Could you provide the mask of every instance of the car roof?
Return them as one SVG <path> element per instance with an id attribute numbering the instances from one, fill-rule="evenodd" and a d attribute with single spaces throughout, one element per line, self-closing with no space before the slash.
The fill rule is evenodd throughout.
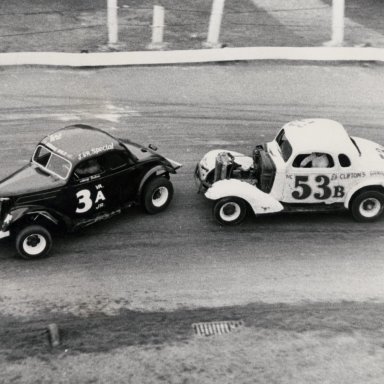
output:
<path id="1" fill-rule="evenodd" d="M 45 137 L 39 144 L 43 144 L 49 148 L 54 152 L 68 159 L 73 163 L 76 163 L 86 158 L 90 158 L 113 149 L 122 149 L 123 147 L 118 140 L 106 132 L 88 125 L 76 124 L 61 129 Z"/>
<path id="2" fill-rule="evenodd" d="M 305 119 L 292 121 L 284 125 L 282 129 L 284 129 L 286 137 L 290 143 L 294 152 L 306 153 L 315 152 L 340 153 L 357 154 L 357 150 L 351 139 L 342 124 L 334 120 L 317 118 L 315 119 Z"/>

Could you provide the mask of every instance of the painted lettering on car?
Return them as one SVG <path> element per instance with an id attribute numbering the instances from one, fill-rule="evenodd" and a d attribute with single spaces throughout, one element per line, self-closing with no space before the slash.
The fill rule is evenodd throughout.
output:
<path id="1" fill-rule="evenodd" d="M 291 195 L 296 200 L 304 200 L 312 196 L 314 199 L 322 201 L 326 200 L 330 198 L 341 198 L 345 196 L 345 188 L 343 185 L 339 185 L 331 186 L 329 176 L 325 175 L 318 175 L 314 176 L 314 181 L 317 185 L 313 185 L 313 181 L 309 180 L 309 176 L 300 175 L 296 175 L 294 181 L 294 190 Z"/>
<path id="2" fill-rule="evenodd" d="M 94 148 L 92 148 L 89 150 L 82 152 L 78 155 L 78 160 L 82 160 L 90 156 L 99 154 L 100 153 L 114 149 L 114 143 L 112 142 L 113 143 L 106 144 L 102 146 Z"/>

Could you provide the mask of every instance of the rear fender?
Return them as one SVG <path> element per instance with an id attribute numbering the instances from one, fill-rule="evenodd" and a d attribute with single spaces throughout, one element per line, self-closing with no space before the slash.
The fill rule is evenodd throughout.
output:
<path id="1" fill-rule="evenodd" d="M 370 178 L 370 179 L 364 182 L 358 184 L 353 188 L 349 190 L 344 202 L 344 205 L 348 210 L 350 202 L 354 194 L 360 190 L 364 188 L 366 188 L 371 187 L 372 189 L 379 188 L 384 188 L 384 179 L 382 178 Z"/>
<path id="2" fill-rule="evenodd" d="M 169 177 L 169 169 L 162 165 L 159 165 L 152 168 L 145 174 L 140 183 L 137 194 L 138 198 L 141 194 L 145 184 L 151 177 L 156 176 L 165 176 Z"/>
<path id="3" fill-rule="evenodd" d="M 207 191 L 205 195 L 208 199 L 217 200 L 226 197 L 237 197 L 246 201 L 252 208 L 255 214 L 262 214 L 278 212 L 283 210 L 283 207 L 281 203 L 269 194 L 267 194 L 250 184 L 236 179 L 227 179 L 215 182 Z"/>

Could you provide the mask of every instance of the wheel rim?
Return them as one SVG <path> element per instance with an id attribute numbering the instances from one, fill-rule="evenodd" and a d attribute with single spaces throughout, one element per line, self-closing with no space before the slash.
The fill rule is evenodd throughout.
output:
<path id="1" fill-rule="evenodd" d="M 43 236 L 39 234 L 31 234 L 24 239 L 23 244 L 23 249 L 28 255 L 32 255 L 33 256 L 38 255 L 44 251 L 47 245 L 47 241 L 44 236 Z"/>
<path id="2" fill-rule="evenodd" d="M 360 214 L 364 217 L 368 218 L 372 218 L 378 215 L 382 209 L 382 205 L 380 201 L 376 198 L 370 198 L 372 197 L 365 199 L 360 203 L 359 210 Z"/>
<path id="3" fill-rule="evenodd" d="M 230 222 L 235 220 L 239 218 L 241 214 L 241 208 L 239 204 L 234 202 L 226 202 L 220 209 L 220 217 L 225 221 Z"/>
<path id="4" fill-rule="evenodd" d="M 167 188 L 163 186 L 158 188 L 153 192 L 152 197 L 152 204 L 156 207 L 160 207 L 164 205 L 167 201 L 169 196 L 169 192 Z"/>

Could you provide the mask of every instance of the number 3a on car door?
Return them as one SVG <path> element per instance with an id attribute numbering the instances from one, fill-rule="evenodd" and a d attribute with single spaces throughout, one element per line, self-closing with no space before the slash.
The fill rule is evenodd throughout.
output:
<path id="1" fill-rule="evenodd" d="M 103 185 L 102 183 L 94 185 L 94 193 L 92 193 L 92 188 L 88 189 L 82 189 L 77 192 L 76 195 L 78 202 L 75 213 L 80 214 L 85 213 L 89 211 L 96 211 L 103 210 L 105 207 L 106 198 L 103 189 Z"/>
<path id="2" fill-rule="evenodd" d="M 335 169 L 335 163 L 331 155 L 327 154 L 309 154 L 298 154 L 293 160 L 291 164 L 287 166 L 287 171 L 284 189 L 284 202 L 295 203 L 305 202 L 306 203 L 320 203 L 332 200 L 341 200 L 344 196 L 344 187 L 338 184 L 337 180 L 334 179 Z M 323 157 L 319 161 L 313 160 L 317 157 Z"/>
<path id="3" fill-rule="evenodd" d="M 71 200 L 74 201 L 72 208 L 72 214 L 77 217 L 84 216 L 93 216 L 104 210 L 107 205 L 107 195 L 104 177 L 103 178 L 105 171 L 97 158 L 93 158 L 81 162 L 75 169 L 72 176 L 71 184 L 72 186 L 69 192 L 73 196 Z"/>

